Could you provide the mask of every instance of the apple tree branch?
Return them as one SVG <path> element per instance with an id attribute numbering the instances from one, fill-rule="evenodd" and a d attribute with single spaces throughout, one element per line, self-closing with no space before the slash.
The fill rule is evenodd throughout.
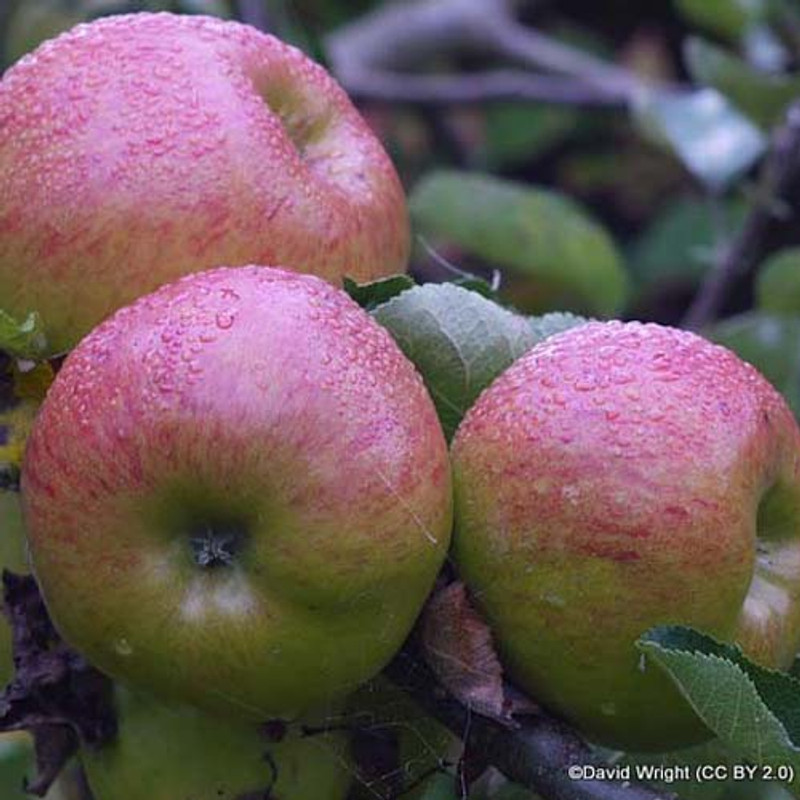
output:
<path id="1" fill-rule="evenodd" d="M 708 272 L 683 321 L 683 326 L 696 331 L 717 317 L 734 289 L 744 281 L 750 279 L 766 253 L 772 236 L 776 229 L 796 220 L 800 185 L 800 100 L 790 106 L 784 121 L 774 132 L 770 150 L 763 164 L 757 193 L 749 213 L 736 236 Z"/>
<path id="2" fill-rule="evenodd" d="M 604 765 L 584 742 L 564 724 L 541 714 L 526 716 L 518 728 L 511 728 L 499 722 L 472 712 L 445 691 L 412 643 L 408 643 L 384 671 L 385 675 L 404 691 L 408 692 L 421 707 L 465 741 L 465 753 L 478 754 L 487 764 L 495 767 L 509 779 L 536 792 L 549 800 L 676 800 L 675 796 L 643 785 L 626 782 L 570 779 L 569 766 Z"/>
<path id="3" fill-rule="evenodd" d="M 351 96 L 357 99 L 379 102 L 425 104 L 449 104 L 515 100 L 600 107 L 628 105 L 636 94 L 647 89 L 647 85 L 632 72 L 576 49 L 517 22 L 512 0 L 415 0 L 389 3 L 332 33 L 325 43 L 332 70 Z M 443 53 L 475 52 L 501 59 L 508 67 L 468 73 L 422 72 L 420 66 Z"/>

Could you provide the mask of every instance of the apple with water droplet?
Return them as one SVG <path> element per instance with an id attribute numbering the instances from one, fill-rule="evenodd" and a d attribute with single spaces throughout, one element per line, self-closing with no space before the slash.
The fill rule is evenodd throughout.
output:
<path id="1" fill-rule="evenodd" d="M 115 309 L 184 274 L 219 265 L 280 264 L 289 269 L 316 274 L 339 285 L 344 275 L 363 282 L 406 270 L 409 232 L 404 194 L 392 164 L 378 140 L 333 77 L 297 49 L 243 24 L 208 17 L 144 13 L 102 18 L 45 43 L 8 70 L 0 82 L 0 169 L 4 181 L 0 208 L 0 306 L 20 319 L 37 310 L 44 320 L 50 352 L 63 352 Z"/>
<path id="2" fill-rule="evenodd" d="M 69 356 L 47 395 L 28 441 L 20 484 L 33 569 L 53 620 L 64 639 L 104 672 L 171 700 L 250 719 L 289 718 L 343 696 L 379 671 L 398 650 L 424 603 L 449 547 L 452 507 L 448 451 L 435 410 L 420 377 L 386 331 L 344 293 L 317 277 L 261 267 L 208 270 L 165 286 L 115 314 L 83 340 Z"/>
<path id="3" fill-rule="evenodd" d="M 487 389 L 464 418 L 452 445 L 455 500 L 454 560 L 490 625 L 509 675 L 546 707 L 566 718 L 597 743 L 629 750 L 664 750 L 688 745 L 712 736 L 664 673 L 640 656 L 634 641 L 650 627 L 662 624 L 690 625 L 723 640 L 738 642 L 750 657 L 769 667 L 788 668 L 800 646 L 800 431 L 785 401 L 757 371 L 730 352 L 691 333 L 649 324 L 611 322 L 587 324 L 546 340 L 524 355 Z"/>
<path id="4" fill-rule="evenodd" d="M 119 731 L 114 739 L 98 747 L 81 747 L 80 759 L 95 800 L 235 800 L 269 798 L 277 800 L 345 800 L 352 776 L 347 763 L 348 739 L 345 730 L 324 731 L 328 720 L 323 716 L 283 730 L 282 726 L 262 725 L 206 715 L 194 707 L 182 705 L 166 705 L 145 694 L 119 684 L 114 691 Z M 330 721 L 335 725 L 339 718 L 335 711 Z"/>

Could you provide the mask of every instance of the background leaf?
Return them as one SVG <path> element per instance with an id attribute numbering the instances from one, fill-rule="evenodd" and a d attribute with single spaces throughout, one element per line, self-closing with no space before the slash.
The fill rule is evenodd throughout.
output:
<path id="1" fill-rule="evenodd" d="M 747 28 L 767 18 L 769 0 L 676 0 L 676 6 L 682 14 L 690 23 L 707 29 L 717 34 L 732 40 L 738 40 L 744 33 Z"/>
<path id="2" fill-rule="evenodd" d="M 435 171 L 417 184 L 410 198 L 410 207 L 416 231 L 435 245 L 448 243 L 494 267 L 503 269 L 512 280 L 506 282 L 506 294 L 518 307 L 535 312 L 563 309 L 603 316 L 613 315 L 621 309 L 627 293 L 627 278 L 618 249 L 606 231 L 575 202 L 556 192 L 484 175 L 454 171 Z"/>
<path id="3" fill-rule="evenodd" d="M 721 192 L 751 167 L 766 150 L 766 140 L 763 133 L 716 90 L 707 88 L 694 91 L 670 92 L 653 92 L 643 96 L 635 103 L 634 114 L 643 132 L 656 141 L 668 146 L 694 176 L 711 191 Z"/>
<path id="4" fill-rule="evenodd" d="M 666 205 L 635 241 L 628 254 L 631 272 L 641 292 L 654 292 L 674 285 L 683 284 L 689 287 L 695 287 L 712 263 L 718 235 L 710 201 L 693 197 L 683 197 Z M 726 229 L 735 229 L 742 221 L 747 210 L 744 202 L 723 202 L 721 210 Z"/>
<path id="5" fill-rule="evenodd" d="M 581 117 L 573 108 L 539 105 L 528 105 L 508 103 L 500 103 L 486 107 L 485 113 L 485 140 L 478 157 L 482 165 L 491 170 L 505 168 L 537 158 L 575 132 L 576 127 L 581 124 Z"/>
<path id="6" fill-rule="evenodd" d="M 762 263 L 756 279 L 757 306 L 765 312 L 781 314 L 800 314 L 800 246 L 777 251 Z"/>
<path id="7" fill-rule="evenodd" d="M 722 48 L 700 38 L 693 37 L 686 41 L 684 52 L 687 68 L 695 81 L 718 90 L 748 116 L 766 129 L 780 121 L 789 103 L 800 95 L 800 76 L 772 74 L 756 70 L 743 60 Z"/>

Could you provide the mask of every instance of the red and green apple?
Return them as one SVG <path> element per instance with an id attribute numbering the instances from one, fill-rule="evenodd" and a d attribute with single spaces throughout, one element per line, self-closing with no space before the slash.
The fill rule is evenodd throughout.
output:
<path id="1" fill-rule="evenodd" d="M 452 445 L 456 523 L 453 559 L 489 622 L 511 677 L 546 707 L 565 717 L 597 743 L 633 750 L 661 750 L 687 745 L 711 736 L 665 674 L 641 658 L 634 641 L 649 628 L 661 624 L 687 624 L 727 641 L 736 641 L 755 661 L 771 667 L 788 668 L 800 645 L 800 431 L 783 398 L 755 369 L 730 352 L 691 333 L 649 324 L 612 322 L 588 324 L 545 340 L 517 361 L 486 390 L 464 418 Z"/>
<path id="2" fill-rule="evenodd" d="M 340 283 L 344 275 L 363 281 L 406 270 L 409 234 L 404 192 L 383 147 L 333 77 L 297 49 L 244 24 L 207 17 L 144 13 L 104 18 L 78 27 L 44 44 L 9 69 L 0 82 L 0 172 L 4 181 L 0 208 L 0 296 L 3 309 L 22 320 L 30 311 L 40 312 L 51 352 L 64 352 L 111 312 L 179 276 L 219 265 L 278 264 Z"/>
<path id="3" fill-rule="evenodd" d="M 398 650 L 420 611 L 449 547 L 452 507 L 448 451 L 434 407 L 420 377 L 386 331 L 344 293 L 316 277 L 263 267 L 221 268 L 186 277 L 122 309 L 83 340 L 68 357 L 49 392 L 29 438 L 22 470 L 22 497 L 33 568 L 54 623 L 64 639 L 104 672 L 170 699 L 256 720 L 293 716 L 346 694 L 379 671 Z"/>

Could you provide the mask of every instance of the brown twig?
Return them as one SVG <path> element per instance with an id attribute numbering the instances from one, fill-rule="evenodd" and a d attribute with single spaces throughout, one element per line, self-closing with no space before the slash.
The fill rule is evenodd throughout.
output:
<path id="1" fill-rule="evenodd" d="M 683 326 L 695 330 L 701 329 L 717 317 L 735 288 L 751 278 L 766 253 L 771 235 L 775 229 L 796 216 L 795 206 L 797 199 L 794 195 L 800 185 L 800 102 L 795 102 L 789 109 L 784 122 L 774 133 L 770 150 L 762 168 L 758 192 L 748 215 L 735 238 L 722 253 L 706 276 L 683 321 Z"/>
<path id="2" fill-rule="evenodd" d="M 646 90 L 646 84 L 631 72 L 562 43 L 520 24 L 513 16 L 514 4 L 511 0 L 418 0 L 389 3 L 333 33 L 325 43 L 331 67 L 350 94 L 362 100 L 432 104 L 474 103 L 501 100 L 516 100 L 589 106 L 626 106 L 638 93 Z M 420 72 L 420 68 L 444 55 L 462 52 L 480 53 L 497 57 L 518 67 L 463 74 Z"/>
<path id="3" fill-rule="evenodd" d="M 478 753 L 484 761 L 500 770 L 508 778 L 551 800 L 675 800 L 674 795 L 624 781 L 570 779 L 569 767 L 602 764 L 586 744 L 564 725 L 544 715 L 528 716 L 517 730 L 470 711 L 445 692 L 413 646 L 408 644 L 384 671 L 387 677 L 412 696 L 417 703 L 465 741 L 466 752 Z"/>
<path id="4" fill-rule="evenodd" d="M 573 79 L 530 74 L 521 70 L 506 69 L 485 71 L 474 74 L 457 74 L 415 75 L 380 72 L 352 74 L 346 85 L 348 92 L 353 99 L 392 103 L 412 104 L 424 106 L 487 103 L 507 101 L 532 102 L 596 107 L 619 106 L 620 99 L 617 93 L 605 91 Z"/>

